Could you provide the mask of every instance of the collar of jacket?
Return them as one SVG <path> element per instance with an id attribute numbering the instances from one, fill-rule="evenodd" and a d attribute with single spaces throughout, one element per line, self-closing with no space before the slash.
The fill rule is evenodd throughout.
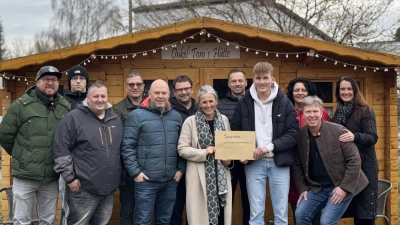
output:
<path id="1" fill-rule="evenodd" d="M 161 114 L 162 113 L 156 108 L 151 107 L 150 101 L 150 97 L 147 97 L 147 98 L 143 100 L 139 106 L 139 108 L 147 109 L 148 110 L 152 112 L 157 114 Z M 171 106 L 171 103 L 169 102 L 167 102 L 167 105 L 164 112 L 162 114 L 165 114 L 172 110 Z"/>
<path id="2" fill-rule="evenodd" d="M 225 96 L 225 98 L 227 98 L 231 100 L 231 101 L 238 102 L 239 100 L 239 99 L 233 96 L 231 91 L 228 91 Z M 246 94 L 246 90 L 242 96 L 242 97 Z"/>
<path id="3" fill-rule="evenodd" d="M 45 105 L 47 106 L 52 103 L 57 103 L 58 101 L 59 96 L 57 92 L 57 94 L 53 96 L 53 100 L 43 95 L 36 86 L 34 86 L 30 88 L 26 91 L 26 94 L 32 97 L 35 97 Z M 24 103 L 25 105 L 36 101 L 34 98 L 28 98 L 26 102 L 25 100 Z"/>
<path id="4" fill-rule="evenodd" d="M 88 92 L 72 92 L 69 88 L 65 88 L 67 89 L 64 89 L 64 95 L 76 97 L 86 97 L 87 93 Z"/>
<path id="5" fill-rule="evenodd" d="M 128 96 L 126 96 L 123 100 L 127 109 L 134 109 L 138 108 L 138 106 L 133 104 Z M 144 102 L 143 101 L 143 99 L 142 99 L 140 103 Z"/>
<path id="6" fill-rule="evenodd" d="M 198 107 L 197 103 L 192 97 L 191 100 L 191 107 L 188 109 L 182 105 L 177 101 L 176 97 L 171 97 L 169 100 L 170 103 L 173 108 L 179 111 L 184 112 L 189 111 L 193 109 L 195 109 L 197 112 Z"/>
<path id="7" fill-rule="evenodd" d="M 80 110 L 90 115 L 99 120 L 101 120 L 98 116 L 91 111 L 88 106 L 87 103 L 86 98 L 84 101 L 77 103 L 76 107 L 74 108 Z M 107 103 L 108 105 L 107 109 L 105 111 L 104 122 L 106 122 L 117 117 L 117 114 L 113 112 L 112 108 L 110 103 Z"/>

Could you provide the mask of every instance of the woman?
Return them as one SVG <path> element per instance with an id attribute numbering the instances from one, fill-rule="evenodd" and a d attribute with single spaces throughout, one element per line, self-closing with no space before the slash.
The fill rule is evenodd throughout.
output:
<path id="1" fill-rule="evenodd" d="M 337 109 L 332 121 L 338 123 L 346 127 L 346 133 L 340 136 L 339 141 L 346 142 L 354 141 L 358 148 L 362 161 L 361 168 L 366 175 L 369 181 L 368 185 L 364 190 L 354 197 L 345 214 L 346 217 L 354 217 L 354 225 L 375 225 L 377 205 L 378 177 L 378 163 L 375 151 L 375 145 L 378 139 L 376 127 L 376 119 L 373 110 L 366 103 L 362 95 L 356 82 L 351 78 L 346 76 L 339 79 L 336 87 Z"/>
<path id="2" fill-rule="evenodd" d="M 314 83 L 310 79 L 299 77 L 301 78 L 296 78 L 290 81 L 287 87 L 287 96 L 294 106 L 299 124 L 300 127 L 304 126 L 306 123 L 303 116 L 302 107 L 302 103 L 303 99 L 309 96 L 317 95 L 317 89 Z M 293 213 L 293 220 L 295 225 L 296 225 L 295 212 L 299 195 L 297 191 L 292 178 L 290 180 L 289 198 L 289 202 Z M 322 119 L 326 121 L 331 121 L 330 117 L 325 108 L 322 108 Z M 320 219 L 321 213 L 319 213 L 313 218 L 312 225 L 320 225 Z"/>
<path id="3" fill-rule="evenodd" d="M 197 95 L 197 100 L 200 110 L 194 115 L 186 119 L 183 125 L 178 145 L 178 151 L 180 156 L 187 160 L 186 179 L 186 206 L 188 222 L 191 225 L 203 225 L 208 224 L 217 225 L 231 225 L 232 221 L 232 192 L 230 172 L 227 167 L 231 162 L 231 160 L 217 160 L 213 157 L 216 151 L 215 144 L 215 131 L 222 130 L 230 130 L 230 126 L 227 117 L 219 113 L 216 108 L 218 99 L 216 91 L 209 85 L 202 86 Z"/>

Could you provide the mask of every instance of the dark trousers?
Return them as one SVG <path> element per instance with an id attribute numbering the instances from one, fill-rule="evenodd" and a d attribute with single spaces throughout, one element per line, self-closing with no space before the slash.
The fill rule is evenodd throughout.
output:
<path id="1" fill-rule="evenodd" d="M 185 179 L 185 175 L 182 175 L 182 176 L 178 184 L 177 189 L 176 195 L 176 199 L 173 211 L 172 213 L 170 225 L 182 225 L 182 216 L 186 200 L 186 192 Z"/>
<path id="2" fill-rule="evenodd" d="M 246 176 L 244 170 L 244 164 L 237 160 L 234 161 L 234 166 L 231 170 L 232 182 L 232 191 L 233 189 L 232 196 L 232 202 L 234 202 L 234 199 L 236 187 L 238 182 L 239 182 L 241 192 L 241 196 L 243 215 L 243 225 L 247 225 L 249 224 L 250 216 L 250 206 L 247 194 L 246 180 Z"/>
<path id="3" fill-rule="evenodd" d="M 133 179 L 128 176 L 126 176 L 124 185 L 119 185 L 120 196 L 119 198 L 121 206 L 120 211 L 120 224 L 123 225 L 134 225 L 134 220 L 133 220 L 135 205 L 135 194 L 134 185 L 135 183 Z"/>

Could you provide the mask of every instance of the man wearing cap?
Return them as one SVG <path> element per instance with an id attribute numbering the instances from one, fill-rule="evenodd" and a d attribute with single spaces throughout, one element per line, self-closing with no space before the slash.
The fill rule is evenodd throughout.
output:
<path id="1" fill-rule="evenodd" d="M 13 102 L 9 108 L 0 125 L 0 143 L 7 153 L 12 156 L 13 193 L 14 197 L 13 206 L 14 210 L 14 225 L 26 224 L 30 224 L 31 220 L 31 214 L 35 196 L 37 199 L 37 206 L 39 219 L 41 224 L 53 224 L 56 213 L 58 193 L 58 181 L 59 175 L 54 171 L 53 150 L 53 144 L 55 131 L 59 122 L 63 116 L 69 112 L 70 108 L 70 103 L 63 97 L 57 93 L 59 86 L 59 80 L 62 75 L 54 66 L 44 66 L 38 72 L 36 78 L 36 85 L 28 89 L 24 95 Z"/>
<path id="2" fill-rule="evenodd" d="M 87 92 L 86 94 L 89 81 L 89 76 L 87 70 L 83 67 L 79 65 L 77 65 L 68 70 L 68 86 L 64 91 L 64 96 L 71 104 L 71 109 L 74 109 L 77 103 L 84 100 L 86 98 Z"/>

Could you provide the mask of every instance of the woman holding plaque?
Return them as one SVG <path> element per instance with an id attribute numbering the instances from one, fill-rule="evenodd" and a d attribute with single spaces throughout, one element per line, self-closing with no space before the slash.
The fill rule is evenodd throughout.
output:
<path id="1" fill-rule="evenodd" d="M 219 113 L 216 108 L 218 100 L 216 91 L 210 85 L 205 85 L 200 88 L 196 99 L 200 109 L 196 114 L 186 119 L 182 128 L 178 145 L 178 151 L 180 156 L 187 160 L 186 179 L 186 206 L 188 222 L 191 225 L 203 225 L 207 224 L 214 225 L 232 225 L 232 192 L 230 172 L 227 167 L 231 162 L 231 160 L 216 160 L 214 156 L 217 150 L 215 147 L 215 131 L 231 130 L 227 117 Z"/>

